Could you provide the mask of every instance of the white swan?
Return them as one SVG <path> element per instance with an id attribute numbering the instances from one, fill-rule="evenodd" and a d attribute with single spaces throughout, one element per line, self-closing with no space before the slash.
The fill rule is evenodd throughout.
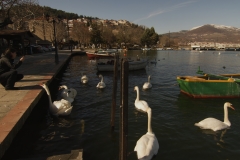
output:
<path id="1" fill-rule="evenodd" d="M 105 83 L 103 81 L 103 77 L 100 73 L 99 78 L 101 78 L 101 80 L 97 85 L 96 87 L 100 89 L 102 89 L 106 87 Z"/>
<path id="2" fill-rule="evenodd" d="M 88 77 L 84 74 L 82 74 L 81 81 L 83 84 L 89 83 L 88 82 Z"/>
<path id="3" fill-rule="evenodd" d="M 88 83 L 88 77 L 85 75 L 84 74 L 81 78 L 81 82 L 84 84 Z"/>
<path id="4" fill-rule="evenodd" d="M 145 82 L 143 86 L 143 89 L 148 89 L 152 88 L 152 84 L 150 82 L 151 76 L 149 74 L 148 78 L 148 82 Z"/>
<path id="5" fill-rule="evenodd" d="M 226 107 L 233 108 L 231 109 L 235 110 L 232 105 L 231 103 L 227 102 L 224 105 L 224 122 L 221 121 L 217 119 L 213 118 L 207 118 L 197 123 L 195 123 L 195 126 L 197 126 L 203 129 L 210 129 L 214 131 L 221 130 L 227 128 L 231 126 L 231 124 L 228 118 L 228 108 Z"/>
<path id="6" fill-rule="evenodd" d="M 138 140 L 134 149 L 137 153 L 138 160 L 139 159 L 144 160 L 148 160 L 152 159 L 152 157 L 158 153 L 159 145 L 158 141 L 155 135 L 152 131 L 151 124 L 151 117 L 152 113 L 151 108 L 148 108 L 147 112 L 148 116 L 148 132 L 144 135 Z"/>
<path id="7" fill-rule="evenodd" d="M 71 104 L 73 102 L 75 97 L 76 97 L 77 93 L 77 91 L 76 90 L 72 88 L 68 89 L 69 88 L 65 85 L 61 85 L 59 88 L 59 90 L 63 89 L 62 93 L 61 94 L 62 98 L 69 101 Z"/>
<path id="8" fill-rule="evenodd" d="M 140 98 L 139 94 L 139 90 L 138 86 L 135 86 L 134 89 L 137 93 L 136 99 L 134 104 L 135 104 L 136 109 L 140 110 L 144 112 L 148 112 L 146 111 L 150 108 L 147 102 L 143 100 L 139 100 L 139 96 Z"/>
<path id="9" fill-rule="evenodd" d="M 70 102 L 64 99 L 60 99 L 62 100 L 52 102 L 52 101 L 49 89 L 46 84 L 42 84 L 39 86 L 42 86 L 45 90 L 48 96 L 49 100 L 49 106 L 51 114 L 55 115 L 56 116 L 65 116 L 70 114 L 72 110 L 72 107 Z"/>

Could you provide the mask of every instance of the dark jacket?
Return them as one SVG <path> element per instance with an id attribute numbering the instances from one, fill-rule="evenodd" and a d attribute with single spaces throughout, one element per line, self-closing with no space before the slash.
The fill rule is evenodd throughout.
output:
<path id="1" fill-rule="evenodd" d="M 16 64 L 14 63 L 14 59 L 11 59 L 3 55 L 2 56 L 0 60 L 0 75 L 9 71 L 12 69 L 17 69 L 22 63 L 22 61 L 20 61 Z"/>

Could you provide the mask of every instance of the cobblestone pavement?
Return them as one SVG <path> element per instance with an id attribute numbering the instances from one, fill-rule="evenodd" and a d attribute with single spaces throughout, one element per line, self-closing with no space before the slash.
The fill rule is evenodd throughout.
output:
<path id="1" fill-rule="evenodd" d="M 36 105 L 44 92 L 44 90 L 38 85 L 41 83 L 46 81 L 48 85 L 52 79 L 61 69 L 67 61 L 71 56 L 71 52 L 67 52 L 62 52 L 58 53 L 59 57 L 59 63 L 55 65 L 55 55 L 54 57 L 55 52 L 51 52 L 35 54 L 31 55 L 26 55 L 25 60 L 21 66 L 17 69 L 18 73 L 24 74 L 24 78 L 19 82 L 16 83 L 15 86 L 20 88 L 20 90 L 10 90 L 6 91 L 3 86 L 0 85 L 0 160 L 6 150 L 10 145 L 13 139 L 18 132 L 21 128 L 30 114 L 35 105 Z M 17 57 L 16 61 L 21 58 Z"/>

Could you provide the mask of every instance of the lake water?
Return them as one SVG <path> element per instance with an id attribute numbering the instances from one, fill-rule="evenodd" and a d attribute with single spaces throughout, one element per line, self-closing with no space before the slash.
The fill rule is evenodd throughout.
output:
<path id="1" fill-rule="evenodd" d="M 205 160 L 235 160 L 240 158 L 240 103 L 239 99 L 194 99 L 180 93 L 180 90 L 177 84 L 176 77 L 182 75 L 196 75 L 199 65 L 204 72 L 214 74 L 240 73 L 240 52 L 206 51 L 201 52 L 195 51 L 150 51 L 146 52 L 138 51 L 128 51 L 126 56 L 134 58 L 138 55 L 142 58 L 148 57 L 150 61 L 157 61 L 156 65 L 151 63 L 143 70 L 129 72 L 128 139 L 128 159 L 133 160 L 137 159 L 136 153 L 133 151 L 137 141 L 141 136 L 147 132 L 147 114 L 136 111 L 134 103 L 137 94 L 133 90 L 136 85 L 140 87 L 140 99 L 147 101 L 152 109 L 152 128 L 159 142 L 159 150 L 155 160 L 184 160 L 188 159 Z M 102 72 L 107 87 L 103 90 L 95 89 L 99 80 L 95 66 L 95 61 L 88 60 L 86 56 L 74 56 L 62 73 L 55 81 L 55 85 L 50 88 L 53 94 L 54 99 L 59 99 L 60 97 L 57 89 L 60 84 L 64 84 L 77 90 L 78 94 L 73 104 L 73 109 L 70 116 L 54 118 L 48 113 L 48 104 L 46 94 L 41 100 L 13 142 L 3 159 L 38 159 L 59 154 L 66 154 L 72 152 L 70 150 L 83 149 L 83 159 L 88 160 L 117 160 L 119 156 L 119 80 L 118 85 L 116 120 L 114 133 L 110 131 L 110 118 L 112 98 L 112 92 L 113 72 Z M 201 130 L 193 124 L 207 117 L 213 117 L 223 121 L 223 104 L 228 101 L 231 102 L 236 110 L 229 109 L 229 116 L 232 126 L 228 129 L 215 132 L 208 130 Z M 151 77 L 152 89 L 145 91 L 141 89 L 144 82 L 146 82 L 149 74 Z M 86 73 L 90 80 L 88 84 L 84 85 L 80 83 L 81 72 Z"/>

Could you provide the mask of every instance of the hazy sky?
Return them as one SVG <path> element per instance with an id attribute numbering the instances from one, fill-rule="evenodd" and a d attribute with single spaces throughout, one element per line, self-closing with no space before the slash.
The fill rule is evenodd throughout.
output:
<path id="1" fill-rule="evenodd" d="M 156 32 L 159 34 L 170 32 L 174 32 L 182 30 L 188 30 L 195 27 L 207 24 L 212 24 L 230 26 L 240 28 L 240 19 L 238 18 L 240 15 L 240 0 L 117 0 L 50 0 L 39 0 L 39 4 L 42 6 L 47 6 L 68 12 L 75 13 L 79 15 L 82 15 L 101 18 L 99 19 L 127 20 L 134 23 L 139 25 L 143 25 L 149 27 L 154 27 Z"/>

